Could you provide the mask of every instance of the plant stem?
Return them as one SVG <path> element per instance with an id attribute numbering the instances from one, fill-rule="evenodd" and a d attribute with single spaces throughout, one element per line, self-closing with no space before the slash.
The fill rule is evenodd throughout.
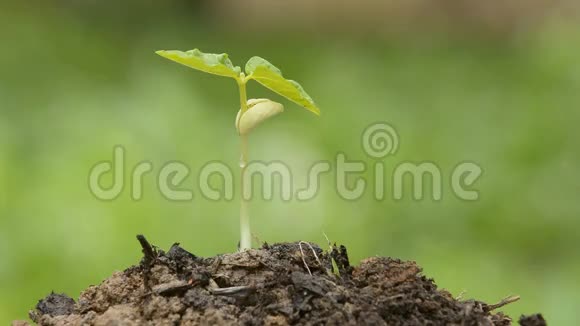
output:
<path id="1" fill-rule="evenodd" d="M 241 173 L 240 174 L 240 195 L 241 199 L 240 208 L 240 251 L 251 249 L 252 244 L 250 224 L 249 208 L 248 207 L 249 204 L 244 195 L 244 176 L 248 162 L 248 135 L 240 135 L 240 141 L 241 139 L 240 147 L 241 151 L 240 162 Z M 241 112 L 240 117 L 247 111 L 247 107 L 246 80 L 243 72 L 237 82 L 239 87 L 240 99 L 240 108 Z"/>
<path id="2" fill-rule="evenodd" d="M 248 209 L 249 204 L 248 200 L 244 197 L 244 176 L 246 169 L 248 161 L 247 157 L 248 155 L 248 140 L 247 136 L 241 136 L 241 153 L 240 164 L 241 172 L 240 174 L 241 178 L 240 197 L 241 195 L 240 214 L 240 250 L 243 251 L 251 248 L 252 243 L 251 234 L 250 224 L 249 207 Z"/>
<path id="3" fill-rule="evenodd" d="M 242 75 L 241 79 L 237 80 L 239 88 L 240 98 L 240 104 L 242 112 L 243 113 L 244 113 L 248 110 L 247 104 L 246 85 L 247 81 L 243 75 L 243 72 Z"/>

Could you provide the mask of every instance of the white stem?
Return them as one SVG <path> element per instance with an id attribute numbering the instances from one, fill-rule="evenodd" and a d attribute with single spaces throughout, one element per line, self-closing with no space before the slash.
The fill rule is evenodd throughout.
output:
<path id="1" fill-rule="evenodd" d="M 241 140 L 241 149 L 240 166 L 241 170 L 240 177 L 241 175 L 240 185 L 241 183 L 240 192 L 241 199 L 240 212 L 240 251 L 251 249 L 252 244 L 250 224 L 249 207 L 248 209 L 249 204 L 244 195 L 244 176 L 246 169 L 248 161 L 248 139 L 246 135 L 240 136 Z"/>
<path id="2" fill-rule="evenodd" d="M 240 195 L 241 199 L 240 208 L 240 251 L 251 249 L 252 243 L 251 231 L 250 227 L 249 204 L 244 195 L 244 183 L 246 167 L 248 163 L 248 140 L 247 135 L 240 135 L 241 145 L 241 149 L 240 166 L 241 170 L 240 177 Z M 237 81 L 239 87 L 240 99 L 240 118 L 247 110 L 246 79 L 244 74 L 242 73 L 240 77 Z"/>

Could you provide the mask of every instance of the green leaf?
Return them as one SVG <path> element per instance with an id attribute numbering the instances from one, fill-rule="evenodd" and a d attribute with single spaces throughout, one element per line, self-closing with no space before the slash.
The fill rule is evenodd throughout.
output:
<path id="1" fill-rule="evenodd" d="M 246 64 L 245 71 L 248 77 L 255 80 L 264 86 L 279 94 L 300 105 L 312 112 L 320 116 L 320 111 L 312 99 L 304 90 L 300 84 L 292 80 L 285 79 L 280 70 L 265 59 L 255 56 L 250 59 Z"/>
<path id="2" fill-rule="evenodd" d="M 238 78 L 241 72 L 240 67 L 234 67 L 227 54 L 214 54 L 204 53 L 196 49 L 185 52 L 174 50 L 164 50 L 156 51 L 156 54 L 168 59 L 184 65 L 207 73 L 234 78 Z"/>

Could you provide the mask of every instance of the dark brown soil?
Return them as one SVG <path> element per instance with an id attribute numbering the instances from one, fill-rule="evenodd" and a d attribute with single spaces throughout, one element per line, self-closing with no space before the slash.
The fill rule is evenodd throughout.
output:
<path id="1" fill-rule="evenodd" d="M 304 242 L 266 245 L 259 249 L 207 258 L 197 257 L 175 244 L 167 253 L 151 247 L 144 238 L 139 237 L 145 255 L 140 264 L 114 274 L 99 285 L 90 287 L 84 291 L 76 302 L 65 295 L 52 293 L 40 302 L 29 316 L 37 323 L 43 325 L 290 325 L 460 325 L 464 326 L 511 325 L 511 318 L 495 310 L 516 299 L 509 298 L 493 306 L 476 300 L 456 300 L 448 292 L 438 289 L 433 280 L 423 276 L 417 263 L 382 257 L 374 257 L 363 260 L 359 266 L 351 268 L 345 247 L 334 246 L 324 251 L 316 245 Z M 522 326 L 547 325 L 540 314 L 519 318 Z"/>

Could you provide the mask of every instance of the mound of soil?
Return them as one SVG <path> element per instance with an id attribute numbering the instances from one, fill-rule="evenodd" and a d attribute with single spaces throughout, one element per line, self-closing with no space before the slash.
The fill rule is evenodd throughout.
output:
<path id="1" fill-rule="evenodd" d="M 41 301 L 30 314 L 31 319 L 41 325 L 293 325 L 297 324 L 318 325 L 452 325 L 476 326 L 493 325 L 499 326 L 511 325 L 512 320 L 501 312 L 493 313 L 496 309 L 518 299 L 513 296 L 492 305 L 476 300 L 457 300 L 444 290 L 439 290 L 432 279 L 425 277 L 416 263 L 385 257 L 368 258 L 355 267 L 350 266 L 345 246 L 334 246 L 325 251 L 314 244 L 303 242 L 266 245 L 258 249 L 206 258 L 198 257 L 175 244 L 166 252 L 152 247 L 143 236 L 138 236 L 145 256 L 138 265 L 114 274 L 99 285 L 90 287 L 84 291 L 76 302 L 65 295 L 52 293 Z M 540 314 L 520 318 L 520 325 L 535 326 L 547 325 Z"/>

